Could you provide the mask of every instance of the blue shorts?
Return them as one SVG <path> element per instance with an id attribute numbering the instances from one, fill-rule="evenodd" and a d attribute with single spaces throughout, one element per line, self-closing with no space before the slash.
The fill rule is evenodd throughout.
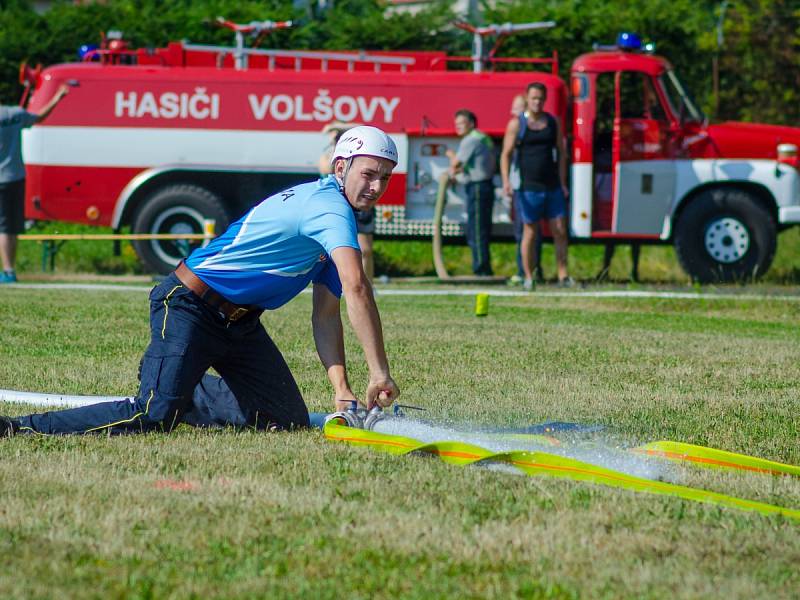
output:
<path id="1" fill-rule="evenodd" d="M 537 222 L 543 218 L 550 220 L 566 216 L 566 202 L 561 187 L 556 187 L 543 191 L 521 190 L 516 192 L 519 196 L 519 204 L 521 216 L 523 223 L 531 224 Z"/>

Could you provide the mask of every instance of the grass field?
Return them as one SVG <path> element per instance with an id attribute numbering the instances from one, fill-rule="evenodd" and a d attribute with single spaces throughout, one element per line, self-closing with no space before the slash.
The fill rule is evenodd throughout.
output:
<path id="1" fill-rule="evenodd" d="M 324 441 L 318 431 L 273 434 L 196 431 L 184 428 L 169 436 L 18 437 L 0 441 L 0 596 L 7 598 L 61 597 L 202 598 L 306 597 L 311 598 L 796 598 L 800 587 L 800 523 L 675 499 L 476 468 L 459 468 L 419 457 L 398 458 Z M 518 426 L 550 420 L 603 424 L 610 441 L 632 443 L 666 439 L 705 445 L 800 465 L 800 301 L 781 299 L 601 299 L 571 296 L 492 297 L 489 317 L 476 319 L 471 296 L 402 297 L 378 294 L 391 363 L 405 402 L 426 407 L 428 416 L 486 425 Z M 137 363 L 148 337 L 146 293 L 17 289 L 0 289 L 0 388 L 73 394 L 129 395 L 135 389 Z M 311 411 L 328 410 L 332 399 L 310 337 L 310 298 L 306 295 L 262 319 L 293 369 Z M 730 474 L 686 468 L 676 471 L 684 484 L 800 509 L 800 480 L 753 474 Z M 353 380 L 362 391 L 366 376 L 358 346 L 349 331 L 347 342 Z M 0 413 L 21 414 L 26 407 L 0 403 Z"/>

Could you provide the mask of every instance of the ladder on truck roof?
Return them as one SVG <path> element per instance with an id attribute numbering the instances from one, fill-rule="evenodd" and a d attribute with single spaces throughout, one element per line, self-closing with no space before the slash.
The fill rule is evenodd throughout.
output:
<path id="1" fill-rule="evenodd" d="M 293 26 L 293 21 L 255 21 L 245 24 L 234 23 L 222 17 L 218 17 L 212 24 L 235 32 L 235 48 L 219 46 L 184 44 L 184 48 L 191 51 L 210 52 L 217 52 L 217 67 L 222 67 L 226 56 L 232 54 L 234 58 L 234 65 L 237 70 L 248 69 L 248 60 L 250 56 L 266 56 L 268 60 L 267 68 L 271 71 L 275 70 L 279 58 L 292 60 L 296 71 L 302 70 L 303 59 L 320 60 L 321 71 L 328 71 L 329 61 L 346 62 L 349 73 L 355 71 L 356 64 L 361 63 L 372 64 L 374 72 L 380 72 L 382 65 L 398 65 L 401 72 L 405 72 L 408 66 L 416 63 L 413 57 L 393 57 L 370 55 L 362 51 L 358 53 L 311 51 L 266 50 L 244 47 L 244 36 L 256 37 L 255 46 L 266 35 L 275 30 L 289 28 Z"/>
<path id="2" fill-rule="evenodd" d="M 268 70 L 273 71 L 277 68 L 277 59 L 291 59 L 294 63 L 294 69 L 298 71 L 302 70 L 303 60 L 316 60 L 321 62 L 321 71 L 329 71 L 329 62 L 334 61 L 346 63 L 348 72 L 354 72 L 357 64 L 372 64 L 374 72 L 381 72 L 381 65 L 388 65 L 399 66 L 401 72 L 406 72 L 407 68 L 415 64 L 416 60 L 412 57 L 404 57 L 371 55 L 363 51 L 350 53 L 345 52 L 321 51 L 272 50 L 191 44 L 183 44 L 183 48 L 190 51 L 196 51 L 217 53 L 217 66 L 221 68 L 227 55 L 234 55 L 236 70 L 248 69 L 248 56 L 267 56 Z"/>

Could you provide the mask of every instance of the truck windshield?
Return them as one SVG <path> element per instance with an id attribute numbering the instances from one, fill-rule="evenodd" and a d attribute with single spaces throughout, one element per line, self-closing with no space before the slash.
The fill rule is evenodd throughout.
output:
<path id="1" fill-rule="evenodd" d="M 671 69 L 659 78 L 662 88 L 665 92 L 673 113 L 676 116 L 682 121 L 695 121 L 701 123 L 706 123 L 706 118 L 704 114 L 695 104 L 684 88 L 680 81 Z"/>

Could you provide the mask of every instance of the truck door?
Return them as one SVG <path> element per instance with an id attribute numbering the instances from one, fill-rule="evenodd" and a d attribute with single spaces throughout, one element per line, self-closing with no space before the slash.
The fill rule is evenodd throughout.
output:
<path id="1" fill-rule="evenodd" d="M 653 81 L 649 75 L 639 72 L 621 71 L 615 73 L 615 116 L 613 129 L 612 166 L 614 175 L 612 229 L 613 233 L 637 235 L 647 237 L 661 235 L 674 195 L 676 174 L 670 125 Z"/>

